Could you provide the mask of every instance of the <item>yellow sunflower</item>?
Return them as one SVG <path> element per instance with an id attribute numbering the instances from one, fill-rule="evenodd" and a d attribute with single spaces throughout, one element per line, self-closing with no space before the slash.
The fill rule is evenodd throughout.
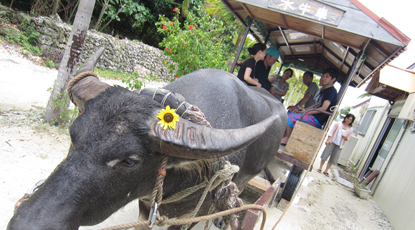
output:
<path id="1" fill-rule="evenodd" d="M 157 117 L 161 120 L 157 123 L 165 130 L 168 128 L 173 129 L 175 129 L 176 123 L 177 122 L 179 121 L 179 115 L 175 113 L 175 109 L 171 109 L 169 105 L 168 106 L 167 104 L 166 109 L 162 109 L 158 114 Z"/>

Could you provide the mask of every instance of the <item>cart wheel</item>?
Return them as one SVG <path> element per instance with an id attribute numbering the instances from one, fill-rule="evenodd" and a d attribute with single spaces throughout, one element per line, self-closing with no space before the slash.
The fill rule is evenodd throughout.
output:
<path id="1" fill-rule="evenodd" d="M 291 201 L 292 197 L 295 192 L 299 182 L 300 182 L 301 176 L 304 169 L 301 168 L 297 166 L 293 165 L 286 181 L 284 185 L 284 186 L 281 197 L 282 198 L 288 201 Z"/>

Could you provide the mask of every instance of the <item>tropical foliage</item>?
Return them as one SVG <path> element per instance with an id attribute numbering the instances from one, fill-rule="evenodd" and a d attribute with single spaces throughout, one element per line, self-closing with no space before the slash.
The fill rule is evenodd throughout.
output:
<path id="1" fill-rule="evenodd" d="M 160 44 L 164 49 L 165 54 L 169 55 L 171 60 L 178 63 L 178 70 L 176 75 L 180 76 L 202 68 L 214 68 L 227 70 L 228 66 L 228 59 L 232 58 L 231 53 L 233 47 L 231 35 L 224 25 L 223 21 L 213 17 L 209 16 L 203 7 L 198 7 L 195 13 L 189 12 L 187 16 L 186 21 L 182 24 L 179 19 L 180 11 L 178 8 L 172 10 L 177 14 L 171 20 L 162 15 L 156 25 L 158 28 L 158 32 L 166 36 Z M 173 70 L 174 66 L 169 67 Z"/>
<path id="2" fill-rule="evenodd" d="M 95 5 L 90 28 L 96 29 L 105 33 L 111 34 L 115 36 L 125 37 L 131 40 L 140 40 L 147 44 L 157 47 L 163 38 L 157 31 L 155 24 L 159 18 L 158 15 L 164 15 L 169 18 L 173 17 L 175 14 L 171 9 L 185 7 L 187 11 L 192 12 L 193 8 L 204 4 L 204 0 L 111 0 L 97 0 Z M 58 14 L 63 21 L 72 25 L 74 18 L 80 0 L 35 0 L 31 1 L 15 0 L 6 5 L 16 10 L 29 13 L 33 16 L 48 16 Z M 183 21 L 187 15 L 183 15 L 180 20 Z"/>
<path id="3" fill-rule="evenodd" d="M 347 106 L 345 107 L 340 110 L 340 114 L 345 116 L 345 115 L 349 114 L 350 110 L 351 112 L 352 107 L 351 106 Z"/>
<path id="4" fill-rule="evenodd" d="M 146 20 L 154 21 L 154 15 L 151 14 L 149 9 L 144 6 L 138 2 L 130 0 L 104 0 L 103 3 L 102 10 L 100 15 L 104 16 L 98 20 L 96 25 L 96 29 L 100 31 L 104 30 L 113 20 L 120 22 L 121 20 L 121 16 L 131 22 L 129 23 L 133 28 L 137 28 L 142 27 Z M 103 23 L 103 26 L 98 26 Z"/>

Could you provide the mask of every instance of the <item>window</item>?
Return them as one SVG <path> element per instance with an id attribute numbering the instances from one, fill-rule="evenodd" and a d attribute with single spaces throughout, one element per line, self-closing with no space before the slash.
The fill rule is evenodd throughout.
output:
<path id="1" fill-rule="evenodd" d="M 364 136 L 366 133 L 369 127 L 376 112 L 376 110 L 372 109 L 371 110 L 367 110 L 360 124 L 360 126 L 358 130 L 358 133 Z"/>

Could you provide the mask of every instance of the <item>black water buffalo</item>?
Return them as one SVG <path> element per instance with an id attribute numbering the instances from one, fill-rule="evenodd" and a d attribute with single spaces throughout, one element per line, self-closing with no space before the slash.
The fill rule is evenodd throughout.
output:
<path id="1" fill-rule="evenodd" d="M 285 111 L 281 103 L 275 101 L 269 93 L 259 88 L 250 88 L 232 75 L 224 71 L 212 69 L 204 69 L 186 75 L 167 85 L 164 89 L 181 94 L 187 102 L 198 107 L 205 115 L 212 128 L 200 125 L 181 118 L 174 129 L 163 130 L 157 123 L 159 110 L 166 108 L 151 98 L 118 86 L 111 87 L 91 76 L 86 77 L 71 86 L 70 94 L 73 101 L 83 113 L 74 121 L 70 129 L 71 146 L 67 157 L 29 199 L 19 206 L 8 225 L 8 230 L 33 230 L 58 229 L 63 230 L 76 229 L 84 225 L 94 225 L 103 221 L 117 210 L 136 198 L 147 200 L 151 195 L 162 160 L 167 153 L 169 155 L 164 183 L 163 197 L 168 197 L 204 181 L 212 176 L 215 158 L 226 156 L 231 163 L 240 166 L 239 172 L 232 179 L 241 190 L 250 179 L 262 171 L 277 152 L 287 119 Z M 201 190 L 179 201 L 159 206 L 160 214 L 170 217 L 185 216 L 194 208 L 203 190 Z M 92 70 L 100 54 L 102 48 L 83 65 L 78 73 Z M 206 214 L 212 200 L 209 194 L 197 215 Z"/>

